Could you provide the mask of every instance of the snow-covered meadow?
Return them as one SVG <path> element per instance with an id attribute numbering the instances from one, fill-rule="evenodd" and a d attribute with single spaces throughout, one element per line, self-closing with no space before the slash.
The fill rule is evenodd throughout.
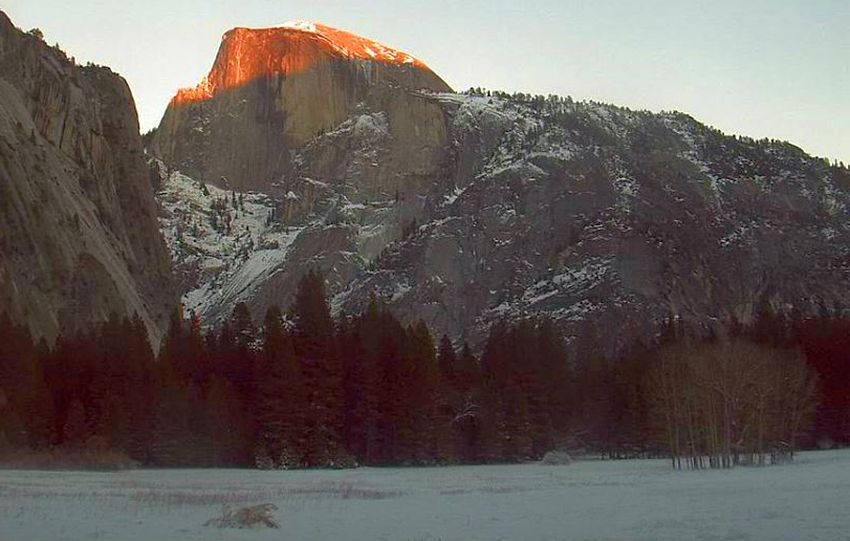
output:
<path id="1" fill-rule="evenodd" d="M 850 450 L 800 454 L 796 463 L 774 467 L 695 472 L 671 470 L 667 462 L 659 460 L 609 461 L 580 461 L 568 466 L 521 465 L 331 471 L 266 472 L 235 470 L 146 470 L 111 473 L 0 471 L 0 541 L 76 540 L 344 540 L 348 541 L 603 540 L 815 540 L 850 541 Z M 237 506 L 268 502 L 278 506 L 275 517 L 281 529 L 231 530 L 204 526 L 205 521 L 218 515 L 223 504 Z"/>

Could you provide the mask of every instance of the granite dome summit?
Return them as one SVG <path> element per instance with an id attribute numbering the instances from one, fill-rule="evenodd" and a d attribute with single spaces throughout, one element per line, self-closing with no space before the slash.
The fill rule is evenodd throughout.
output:
<path id="1" fill-rule="evenodd" d="M 314 64 L 333 59 L 378 62 L 433 73 L 423 62 L 404 52 L 392 48 L 370 39 L 319 23 L 301 20 L 293 20 L 269 28 L 255 28 L 237 27 L 226 32 L 213 67 L 209 74 L 198 86 L 179 90 L 172 100 L 172 105 L 209 99 L 219 92 L 244 85 L 265 77 L 292 75 L 310 69 Z M 436 87 L 447 85 L 434 82 Z"/>
<path id="2" fill-rule="evenodd" d="M 180 90 L 172 100 L 153 139 L 152 150 L 163 160 L 195 178 L 231 188 L 269 190 L 292 170 L 292 154 L 322 133 L 332 130 L 363 108 L 388 112 L 391 131 L 403 147 L 412 140 L 406 134 L 417 133 L 442 145 L 445 130 L 441 111 L 415 95 L 417 91 L 450 92 L 450 87 L 423 63 L 409 55 L 368 39 L 320 24 L 296 21 L 271 28 L 258 29 L 236 28 L 225 33 L 212 69 L 202 83 L 194 89 Z M 410 152 L 422 150 L 417 137 Z"/>

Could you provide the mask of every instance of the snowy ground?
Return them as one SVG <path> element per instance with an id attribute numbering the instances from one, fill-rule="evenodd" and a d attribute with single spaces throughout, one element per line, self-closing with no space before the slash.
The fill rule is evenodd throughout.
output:
<path id="1" fill-rule="evenodd" d="M 741 468 L 731 471 L 673 472 L 665 461 L 578 462 L 570 466 L 517 465 L 412 469 L 364 469 L 349 471 L 270 472 L 231 470 L 170 470 L 99 473 L 0 471 L 0 541 L 76 540 L 312 540 L 337 539 L 349 541 L 601 540 L 813 540 L 850 541 L 850 450 L 802 454 L 795 464 L 763 468 Z M 241 504 L 276 503 L 281 530 L 223 530 L 202 526 L 224 503 Z"/>

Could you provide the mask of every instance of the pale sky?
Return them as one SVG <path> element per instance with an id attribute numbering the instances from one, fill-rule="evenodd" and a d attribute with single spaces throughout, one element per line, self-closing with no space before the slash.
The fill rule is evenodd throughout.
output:
<path id="1" fill-rule="evenodd" d="M 413 54 L 427 64 L 457 90 L 478 86 L 500 90 L 563 95 L 650 110 L 681 110 L 728 133 L 790 140 L 810 153 L 850 163 L 850 0 L 598 0 L 490 1 L 466 0 L 332 0 L 226 0 L 0 0 L 0 6 L 21 29 L 40 27 L 49 43 L 57 43 L 79 62 L 91 61 L 109 66 L 128 80 L 135 97 L 143 131 L 156 126 L 176 88 L 196 85 L 210 68 L 223 33 L 234 26 L 264 27 L 297 18 L 318 21 L 360 34 Z"/>

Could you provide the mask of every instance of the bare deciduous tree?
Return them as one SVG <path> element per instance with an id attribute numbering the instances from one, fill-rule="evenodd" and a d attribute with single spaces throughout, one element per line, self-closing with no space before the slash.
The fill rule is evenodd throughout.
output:
<path id="1" fill-rule="evenodd" d="M 739 339 L 698 344 L 682 343 L 666 347 L 660 351 L 645 383 L 651 406 L 651 420 L 662 441 L 668 447 L 674 468 L 729 468 L 741 463 L 762 465 L 792 458 L 799 434 L 807 427 L 816 403 L 817 383 L 815 376 L 799 352 L 776 349 Z"/>

